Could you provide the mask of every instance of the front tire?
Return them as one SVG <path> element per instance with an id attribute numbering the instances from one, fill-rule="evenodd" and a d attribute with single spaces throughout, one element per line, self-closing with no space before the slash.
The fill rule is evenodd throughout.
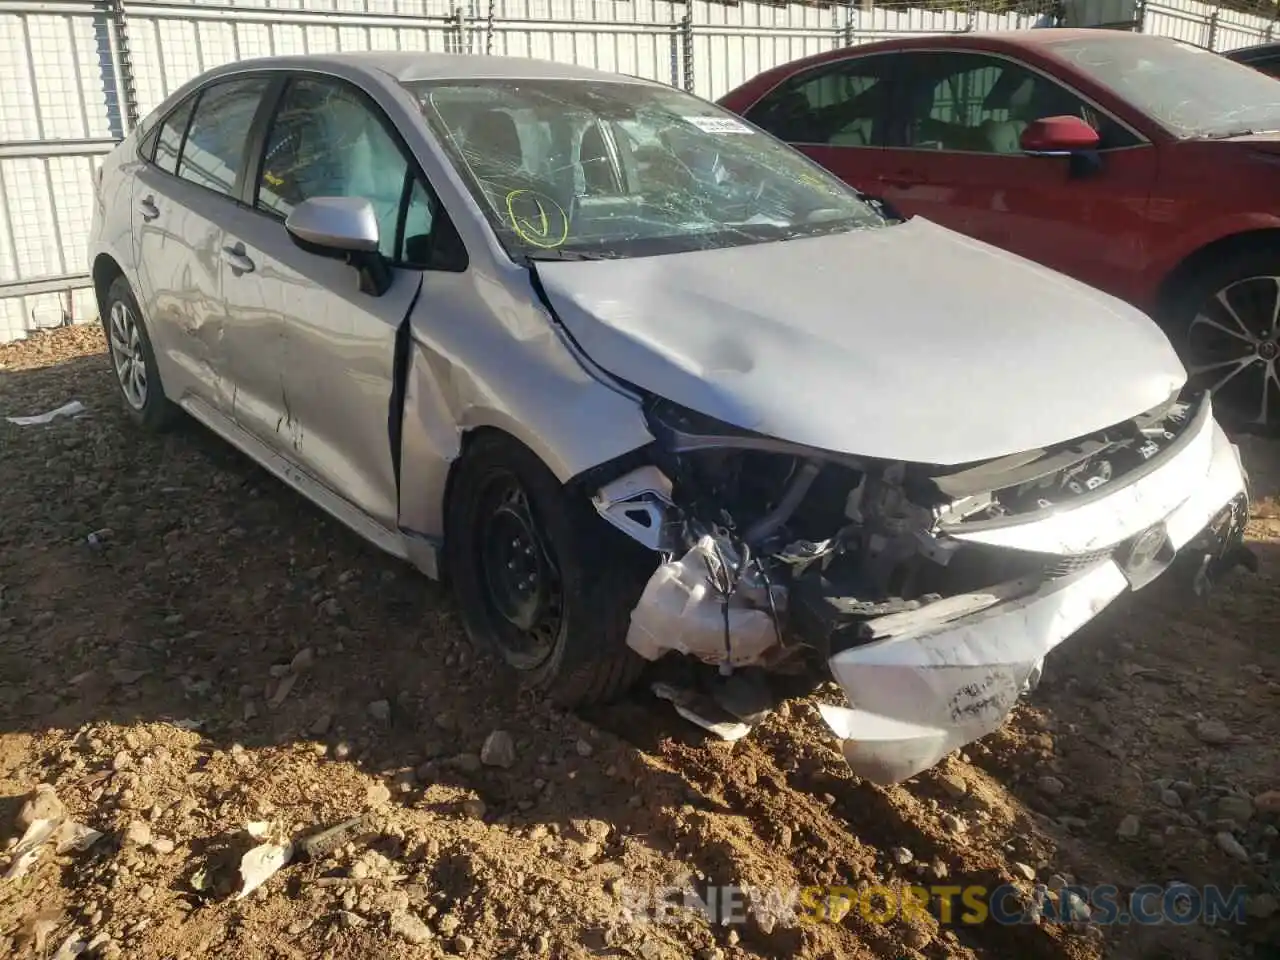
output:
<path id="1" fill-rule="evenodd" d="M 138 425 L 153 431 L 163 430 L 173 422 L 174 410 L 163 389 L 153 349 L 139 308 L 126 279 L 120 275 L 110 284 L 102 311 L 102 322 L 107 341 L 108 355 L 127 413 Z"/>
<path id="2" fill-rule="evenodd" d="M 452 480 L 446 520 L 444 559 L 466 631 L 473 644 L 493 652 L 530 687 L 540 690 L 562 706 L 573 708 L 617 698 L 636 680 L 645 662 L 625 644 L 630 615 L 655 564 L 655 556 L 606 523 L 592 510 L 586 497 L 565 489 L 534 453 L 506 435 L 487 431 L 469 444 Z"/>
<path id="3" fill-rule="evenodd" d="M 1191 275 L 1171 292 L 1164 313 L 1166 331 L 1186 366 L 1192 384 L 1212 391 L 1218 417 L 1229 426 L 1275 435 L 1280 429 L 1280 246 L 1259 246 L 1224 256 Z"/>

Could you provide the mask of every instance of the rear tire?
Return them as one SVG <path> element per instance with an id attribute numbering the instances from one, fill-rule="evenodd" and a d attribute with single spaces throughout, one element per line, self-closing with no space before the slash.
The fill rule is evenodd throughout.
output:
<path id="1" fill-rule="evenodd" d="M 108 356 L 127 413 L 133 421 L 147 430 L 160 431 L 172 424 L 176 411 L 164 392 L 152 346 L 140 311 L 127 280 L 119 275 L 111 284 L 102 307 L 102 322 L 107 341 Z"/>
<path id="2" fill-rule="evenodd" d="M 485 432 L 469 444 L 452 480 L 445 527 L 444 559 L 468 637 L 474 645 L 496 654 L 527 686 L 542 691 L 562 706 L 573 708 L 614 699 L 634 683 L 645 663 L 625 643 L 631 612 L 656 564 L 654 555 L 603 521 L 583 497 L 565 489 L 534 453 L 503 433 Z"/>
<path id="3" fill-rule="evenodd" d="M 1188 370 L 1191 384 L 1213 390 L 1215 411 L 1227 426 L 1274 435 L 1280 432 L 1280 246 L 1261 245 L 1227 254 L 1190 275 L 1171 289 L 1162 312 L 1165 329 Z"/>

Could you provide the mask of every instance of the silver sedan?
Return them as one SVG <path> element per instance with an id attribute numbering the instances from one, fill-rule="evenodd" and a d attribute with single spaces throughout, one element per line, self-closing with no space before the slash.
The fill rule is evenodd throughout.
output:
<path id="1" fill-rule="evenodd" d="M 1213 420 L 1210 398 L 1186 393 L 1184 368 L 1151 320 L 1121 302 L 1031 263 L 917 218 L 905 221 L 751 125 L 696 97 L 647 81 L 534 60 L 426 54 L 365 54 L 263 59 L 217 68 L 174 92 L 107 159 L 98 178 L 90 260 L 112 363 L 128 413 L 143 427 L 160 428 L 184 410 L 373 543 L 433 577 L 450 576 L 467 633 L 534 686 L 570 705 L 613 697 L 631 685 L 647 660 L 686 657 L 692 680 L 661 692 L 722 733 L 706 702 L 754 720 L 733 680 L 820 669 L 840 682 L 850 703 L 823 709 L 856 772 L 884 782 L 905 779 L 998 725 L 1039 674 L 1045 655 L 1114 599 L 1151 581 L 1182 557 L 1197 587 L 1238 559 L 1246 488 L 1236 451 Z"/>

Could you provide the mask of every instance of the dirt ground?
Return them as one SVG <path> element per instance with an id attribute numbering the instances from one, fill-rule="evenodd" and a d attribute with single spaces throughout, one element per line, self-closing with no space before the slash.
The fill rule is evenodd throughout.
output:
<path id="1" fill-rule="evenodd" d="M 446 592 L 368 546 L 192 422 L 158 439 L 130 428 L 116 395 L 98 330 L 67 327 L 0 350 L 0 849 L 17 841 L 19 807 L 38 782 L 52 785 L 69 816 L 105 834 L 85 852 L 44 850 L 25 876 L 0 882 L 0 956 L 50 955 L 71 933 L 95 944 L 85 956 L 152 958 L 640 957 L 986 958 L 1017 959 L 1280 957 L 1280 513 L 1280 446 L 1241 441 L 1257 495 L 1250 534 L 1262 564 L 1259 576 L 1240 573 L 1202 604 L 1163 581 L 1120 602 L 1050 657 L 1042 685 L 1002 730 L 909 783 L 885 789 L 852 778 L 809 698 L 793 700 L 740 743 L 710 742 L 646 694 L 588 716 L 567 715 L 502 684 L 492 664 L 468 651 Z M 1249 889 L 1245 923 L 1164 925 L 938 923 L 941 912 L 880 920 L 877 899 L 810 924 L 757 916 L 740 925 L 714 925 L 694 911 L 656 925 L 624 912 L 635 890 L 693 883 L 768 887 L 1016 884 L 1029 904 L 1033 881 L 1050 886 L 1187 882 Z M 276 837 L 294 837 L 364 814 L 363 829 L 329 855 L 295 859 L 244 900 L 227 896 L 249 822 L 269 821 Z M 89 413 L 43 426 L 12 426 L 2 417 L 43 412 L 77 398 Z M 481 748 L 495 729 L 511 736 L 484 754 Z"/>

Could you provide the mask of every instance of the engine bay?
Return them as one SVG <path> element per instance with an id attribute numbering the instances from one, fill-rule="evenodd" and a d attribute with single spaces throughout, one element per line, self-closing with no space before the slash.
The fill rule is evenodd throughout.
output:
<path id="1" fill-rule="evenodd" d="M 1028 522 L 1045 513 L 1101 495 L 1136 478 L 1179 446 L 1203 412 L 1194 401 L 1171 400 L 1157 409 L 1103 431 L 1053 447 L 954 468 L 864 459 L 807 449 L 725 425 L 656 398 L 648 401 L 645 412 L 656 440 L 646 464 L 601 487 L 593 502 L 601 516 L 660 554 L 661 562 L 634 613 L 628 643 L 651 661 L 673 650 L 727 670 L 746 665 L 779 669 L 813 654 L 824 658 L 881 636 L 870 622 L 1010 583 L 1038 583 L 1088 567 L 1110 555 L 1115 548 L 1072 554 L 1018 550 L 967 541 L 962 534 L 995 526 Z"/>

